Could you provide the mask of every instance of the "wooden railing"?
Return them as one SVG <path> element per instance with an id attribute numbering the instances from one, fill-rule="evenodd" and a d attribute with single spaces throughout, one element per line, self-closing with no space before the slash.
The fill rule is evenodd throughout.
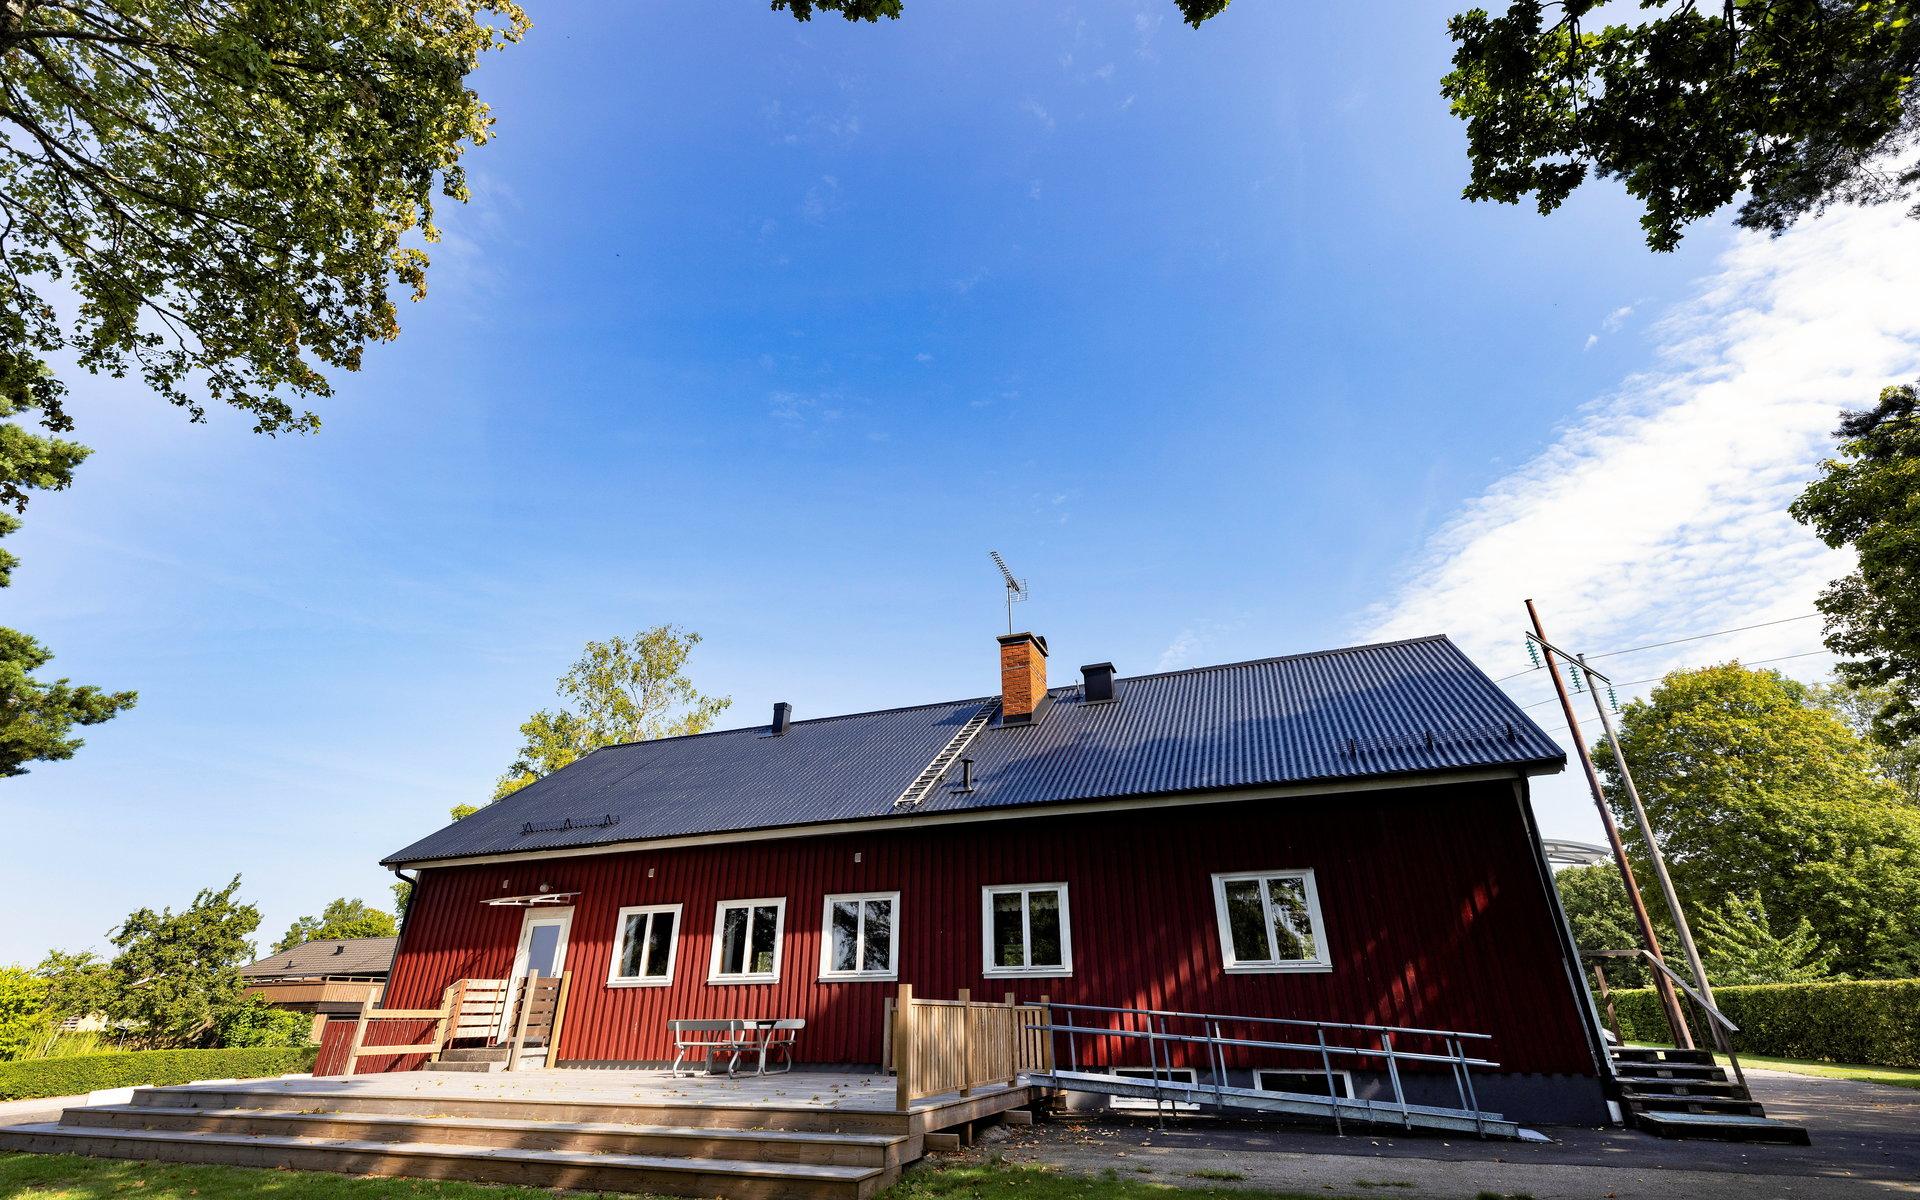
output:
<path id="1" fill-rule="evenodd" d="M 1034 1004 L 1019 1004 L 1011 992 L 999 1003 L 973 1001 L 968 990 L 961 988 L 955 1001 L 915 999 L 910 985 L 903 985 L 886 1006 L 887 1028 L 883 1055 L 897 1076 L 896 1107 L 903 1112 L 916 1100 L 954 1092 L 964 1095 L 983 1085 L 1001 1083 L 1013 1087 L 1022 1071 L 1052 1070 L 1051 1036 L 1030 1027 L 1051 1025 L 1047 997 Z"/>
<path id="2" fill-rule="evenodd" d="M 443 990 L 440 1007 L 432 1009 L 374 1009 L 364 1000 L 345 1058 L 343 1074 L 354 1074 L 362 1058 L 422 1055 L 435 1060 L 454 1040 L 479 1040 L 510 1045 L 507 1070 L 520 1069 L 525 1059 L 536 1056 L 544 1066 L 552 1062 L 564 1019 L 571 972 L 544 978 L 531 971 L 524 979 L 460 979 Z M 395 1022 L 434 1022 L 428 1040 L 405 1044 L 367 1043 L 368 1029 Z"/>

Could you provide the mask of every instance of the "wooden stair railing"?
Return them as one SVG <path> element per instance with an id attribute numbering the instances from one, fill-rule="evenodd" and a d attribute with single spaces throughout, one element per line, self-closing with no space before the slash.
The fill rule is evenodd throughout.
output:
<path id="1" fill-rule="evenodd" d="M 1033 1031 L 1029 1026 L 1051 1024 L 1047 996 L 1035 1004 L 1019 1004 L 1011 991 L 998 1003 L 972 1001 L 969 990 L 961 988 L 955 1001 L 915 999 L 910 985 L 903 984 L 886 1006 L 887 1034 L 883 1039 L 883 1068 L 896 1072 L 896 1110 L 906 1111 L 914 1101 L 948 1093 L 970 1094 L 975 1088 L 996 1082 L 1015 1087 L 1022 1072 L 1052 1069 L 1051 1036 Z"/>
<path id="2" fill-rule="evenodd" d="M 505 1040 L 510 1048 L 507 1070 L 520 1069 L 529 1046 L 537 1046 L 542 1065 L 552 1064 L 566 1011 L 571 972 L 544 978 L 531 971 L 524 980 L 460 979 L 443 990 L 440 1007 L 432 1009 L 375 1009 L 363 1000 L 344 1066 L 344 1074 L 354 1075 L 361 1059 L 425 1054 L 433 1061 L 455 1040 L 485 1039 L 490 1042 L 500 1041 L 503 1028 L 511 1031 Z M 405 1044 L 366 1043 L 368 1028 L 387 1021 L 430 1021 L 434 1022 L 429 1041 Z"/>

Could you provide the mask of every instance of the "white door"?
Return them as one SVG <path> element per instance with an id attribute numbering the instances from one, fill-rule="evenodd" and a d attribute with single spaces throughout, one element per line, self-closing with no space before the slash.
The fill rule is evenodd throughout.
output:
<path id="1" fill-rule="evenodd" d="M 531 970 L 543 977 L 556 977 L 563 972 L 573 908 L 537 907 L 526 911 L 509 982 L 509 995 L 517 995 L 517 989 Z M 512 1005 L 502 1013 L 499 1037 L 504 1040 L 512 1036 L 512 1023 L 517 1015 Z"/>

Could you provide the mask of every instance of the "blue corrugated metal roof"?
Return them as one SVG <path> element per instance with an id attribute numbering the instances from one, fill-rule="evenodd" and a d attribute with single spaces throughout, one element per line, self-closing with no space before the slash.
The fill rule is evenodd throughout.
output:
<path id="1" fill-rule="evenodd" d="M 944 812 L 1486 768 L 1555 769 L 1565 760 L 1559 748 L 1447 638 L 1434 637 L 1119 679 L 1113 703 L 1084 705 L 1078 684 L 1049 691 L 1049 704 L 1031 726 L 991 724 L 973 741 L 974 791 L 957 791 L 958 768 L 915 812 Z M 795 722 L 784 736 L 771 737 L 766 726 L 608 747 L 389 856 L 394 864 L 893 816 L 893 802 L 971 715 L 994 698 L 983 698 Z"/>

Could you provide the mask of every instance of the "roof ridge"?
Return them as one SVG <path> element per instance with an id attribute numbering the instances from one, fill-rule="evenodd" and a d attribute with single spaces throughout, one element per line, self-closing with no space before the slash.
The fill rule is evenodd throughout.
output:
<path id="1" fill-rule="evenodd" d="M 1132 681 L 1164 678 L 1322 657 L 1424 643 L 1441 642 L 1451 643 L 1450 637 L 1442 633 L 1301 652 L 1133 675 L 1115 675 L 1116 680 Z M 1069 684 L 1048 691 L 1071 691 L 1081 685 Z"/>
<path id="2" fill-rule="evenodd" d="M 834 714 L 790 721 L 789 728 L 802 725 L 815 725 L 860 717 L 878 716 L 924 709 L 956 707 L 979 704 L 998 699 L 997 695 L 964 698 Z M 768 724 L 758 724 L 656 738 L 613 743 L 596 749 L 589 754 L 607 750 L 728 735 L 759 734 L 763 736 Z"/>

